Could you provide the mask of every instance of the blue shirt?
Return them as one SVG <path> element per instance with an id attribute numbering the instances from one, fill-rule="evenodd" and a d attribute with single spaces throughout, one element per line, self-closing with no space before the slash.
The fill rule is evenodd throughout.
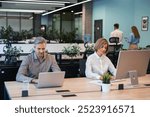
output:
<path id="1" fill-rule="evenodd" d="M 134 34 L 132 33 L 131 32 L 129 39 L 128 38 L 128 43 L 133 44 L 138 44 L 139 43 L 139 39 L 141 38 L 135 38 Z"/>

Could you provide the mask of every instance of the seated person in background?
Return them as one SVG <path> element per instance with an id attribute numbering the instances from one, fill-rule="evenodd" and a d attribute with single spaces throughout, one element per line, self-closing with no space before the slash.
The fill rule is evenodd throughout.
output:
<path id="1" fill-rule="evenodd" d="M 32 83 L 37 83 L 38 76 L 40 72 L 49 72 L 50 70 L 55 71 L 60 71 L 60 69 L 56 61 L 53 56 L 49 54 L 45 51 L 46 49 L 46 40 L 42 37 L 36 37 L 36 39 L 34 41 L 34 51 L 25 58 L 22 62 L 19 69 L 16 77 L 16 81 L 21 81 L 21 82 L 25 80 L 27 80 Z"/>
<path id="2" fill-rule="evenodd" d="M 116 74 L 116 70 L 114 66 L 110 60 L 106 55 L 106 53 L 108 50 L 108 41 L 106 39 L 102 38 L 100 38 L 100 40 L 99 38 L 95 44 L 95 52 L 88 57 L 86 63 L 86 69 L 85 71 L 86 77 L 94 79 L 101 79 L 101 76 L 105 73 L 109 71 L 110 71 L 113 76 L 117 75 Z"/>
<path id="3" fill-rule="evenodd" d="M 123 34 L 124 33 L 120 30 L 119 29 L 119 25 L 120 24 L 116 23 L 114 25 L 114 32 L 113 30 L 110 34 L 110 37 L 118 37 L 119 39 L 119 44 L 122 44 Z"/>

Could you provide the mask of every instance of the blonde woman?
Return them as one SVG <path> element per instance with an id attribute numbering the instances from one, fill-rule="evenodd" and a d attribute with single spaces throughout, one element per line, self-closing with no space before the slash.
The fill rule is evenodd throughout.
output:
<path id="1" fill-rule="evenodd" d="M 114 77 L 116 74 L 116 70 L 114 66 L 110 60 L 106 55 L 106 54 L 108 50 L 108 41 L 104 38 L 100 38 L 100 40 L 99 38 L 95 44 L 95 52 L 88 57 L 86 63 L 86 68 L 85 73 L 87 78 L 97 79 L 101 79 L 101 76 L 105 73 L 109 71 L 111 72 Z"/>

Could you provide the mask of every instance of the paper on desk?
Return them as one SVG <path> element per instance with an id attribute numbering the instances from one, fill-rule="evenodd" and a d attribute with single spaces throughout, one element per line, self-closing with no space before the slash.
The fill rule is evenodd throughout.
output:
<path id="1" fill-rule="evenodd" d="M 97 80 L 93 80 L 88 83 L 90 83 L 95 84 L 101 86 L 102 82 L 103 81 Z"/>

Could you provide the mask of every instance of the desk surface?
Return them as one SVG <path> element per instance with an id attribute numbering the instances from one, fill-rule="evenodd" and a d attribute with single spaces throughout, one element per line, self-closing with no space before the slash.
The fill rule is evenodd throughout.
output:
<path id="1" fill-rule="evenodd" d="M 126 100 L 131 99 L 129 100 L 136 99 L 150 99 L 150 86 L 144 86 L 144 84 L 150 84 L 150 75 L 145 75 L 147 76 L 141 77 L 139 79 L 139 86 L 135 87 L 131 86 L 130 83 L 130 79 L 126 79 L 119 82 L 115 82 L 111 84 L 111 91 L 107 93 L 104 93 L 100 91 L 100 87 L 98 84 L 94 83 L 95 81 L 90 79 L 84 78 L 75 78 L 65 79 L 64 83 L 62 87 L 48 88 L 37 89 L 34 84 L 30 84 L 29 87 L 29 96 L 27 97 L 21 97 L 22 85 L 22 83 L 16 82 L 5 82 L 5 86 L 10 98 L 14 100 L 33 100 L 31 99 L 38 100 L 55 100 L 53 99 L 62 100 L 85 100 L 83 99 L 96 100 L 109 99 L 109 100 L 113 99 L 114 100 L 119 100 L 124 99 Z M 125 89 L 123 90 L 118 90 L 118 84 L 120 84 L 123 83 L 125 87 Z M 68 97 L 62 97 L 62 95 L 67 95 L 70 94 L 76 94 L 76 96 Z M 55 92 L 58 90 L 69 90 L 69 92 Z"/>

